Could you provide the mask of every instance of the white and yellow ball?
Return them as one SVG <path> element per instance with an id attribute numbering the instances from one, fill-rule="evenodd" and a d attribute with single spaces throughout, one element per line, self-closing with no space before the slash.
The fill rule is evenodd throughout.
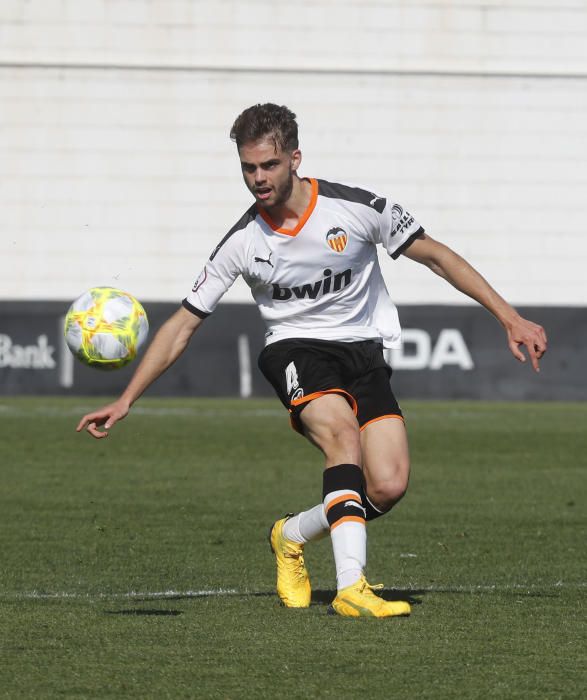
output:
<path id="1" fill-rule="evenodd" d="M 148 320 L 142 305 L 129 293 L 110 287 L 95 287 L 86 292 L 73 302 L 66 315 L 64 331 L 67 344 L 73 354 L 86 365 L 102 369 L 115 369 L 125 366 L 133 360 L 148 334 Z"/>

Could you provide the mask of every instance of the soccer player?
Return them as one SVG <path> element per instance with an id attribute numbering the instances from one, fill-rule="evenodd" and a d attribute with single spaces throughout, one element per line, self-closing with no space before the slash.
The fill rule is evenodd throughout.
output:
<path id="1" fill-rule="evenodd" d="M 119 400 L 83 417 L 76 428 L 103 439 L 151 383 L 175 361 L 239 274 L 246 280 L 267 326 L 266 345 L 259 358 L 259 366 L 290 414 L 292 426 L 324 453 L 323 500 L 311 509 L 276 520 L 269 536 L 277 564 L 277 593 L 286 607 L 303 608 L 310 605 L 311 587 L 303 555 L 304 545 L 330 533 L 336 570 L 337 594 L 331 607 L 334 612 L 347 617 L 386 617 L 410 614 L 408 602 L 383 600 L 365 578 L 367 522 L 386 513 L 405 495 L 410 471 L 408 445 L 402 412 L 390 388 L 390 370 L 383 358 L 383 347 L 396 347 L 400 338 L 399 316 L 390 298 L 378 264 L 377 245 L 383 245 L 393 260 L 402 255 L 422 264 L 488 309 L 502 325 L 512 354 L 525 363 L 524 345 L 535 372 L 548 344 L 543 328 L 521 317 L 470 264 L 446 246 L 430 237 L 416 219 L 397 202 L 357 187 L 301 177 L 297 174 L 302 158 L 295 115 L 286 107 L 263 103 L 246 109 L 235 121 L 230 134 L 237 147 L 244 182 L 256 201 L 216 246 L 180 308 L 159 330 Z"/>

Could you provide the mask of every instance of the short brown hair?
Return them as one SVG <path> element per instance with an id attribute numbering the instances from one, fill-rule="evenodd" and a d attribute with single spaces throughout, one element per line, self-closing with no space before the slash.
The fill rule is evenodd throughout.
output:
<path id="1" fill-rule="evenodd" d="M 298 149 L 298 127 L 295 114 L 285 106 L 281 106 L 271 103 L 253 105 L 243 111 L 236 119 L 230 131 L 230 137 L 236 144 L 239 149 L 243 144 L 266 137 L 272 138 L 276 147 L 278 146 L 285 151 L 292 151 Z"/>

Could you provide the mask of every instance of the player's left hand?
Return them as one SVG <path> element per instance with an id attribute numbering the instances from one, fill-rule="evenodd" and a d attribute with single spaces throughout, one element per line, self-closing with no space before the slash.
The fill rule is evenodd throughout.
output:
<path id="1" fill-rule="evenodd" d="M 506 330 L 509 348 L 516 359 L 523 363 L 526 362 L 526 357 L 520 347 L 525 346 L 533 368 L 536 372 L 540 372 L 539 361 L 547 351 L 547 339 L 545 331 L 543 327 L 528 320 L 520 316 L 513 321 L 506 325 Z"/>
<path id="2" fill-rule="evenodd" d="M 96 439 L 100 439 L 108 437 L 110 428 L 116 423 L 127 416 L 130 408 L 130 405 L 120 397 L 118 400 L 82 417 L 76 428 L 77 433 L 85 430 Z"/>

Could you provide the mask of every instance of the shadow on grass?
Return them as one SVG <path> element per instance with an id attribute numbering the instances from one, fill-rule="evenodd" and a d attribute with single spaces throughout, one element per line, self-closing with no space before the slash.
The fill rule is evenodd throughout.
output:
<path id="1" fill-rule="evenodd" d="M 472 596 L 470 595 L 497 595 L 518 598 L 559 598 L 559 593 L 515 589 L 503 590 L 491 587 L 475 588 L 446 587 L 440 586 L 418 589 L 397 589 L 387 588 L 375 593 L 387 601 L 405 601 L 412 605 L 421 605 L 423 596 L 435 594 Z M 172 593 L 168 595 L 146 596 L 134 598 L 134 602 L 173 601 L 206 598 L 232 597 L 237 598 L 272 598 L 277 596 L 275 590 L 254 592 L 238 591 L 203 591 L 195 593 Z M 316 589 L 312 591 L 311 603 L 317 605 L 330 605 L 336 595 L 336 590 Z M 177 614 L 173 611 L 148 612 L 140 611 L 130 611 L 126 614 Z M 111 614 L 124 614 L 120 612 L 112 611 Z"/>
<path id="2" fill-rule="evenodd" d="M 136 603 L 145 602 L 150 602 L 163 599 L 167 601 L 186 600 L 190 599 L 203 598 L 233 597 L 238 598 L 268 598 L 277 597 L 276 591 L 250 592 L 230 592 L 221 593 L 214 591 L 208 592 L 199 592 L 196 594 L 185 593 L 171 594 L 163 596 L 146 596 L 134 599 Z M 418 597 L 431 591 L 412 590 L 408 591 L 395 589 L 384 589 L 376 593 L 388 601 L 406 601 L 413 605 L 420 605 L 422 601 Z M 318 589 L 312 591 L 311 603 L 319 605 L 330 605 L 336 595 L 336 590 L 322 590 Z M 168 610 L 165 614 L 169 614 Z"/>

